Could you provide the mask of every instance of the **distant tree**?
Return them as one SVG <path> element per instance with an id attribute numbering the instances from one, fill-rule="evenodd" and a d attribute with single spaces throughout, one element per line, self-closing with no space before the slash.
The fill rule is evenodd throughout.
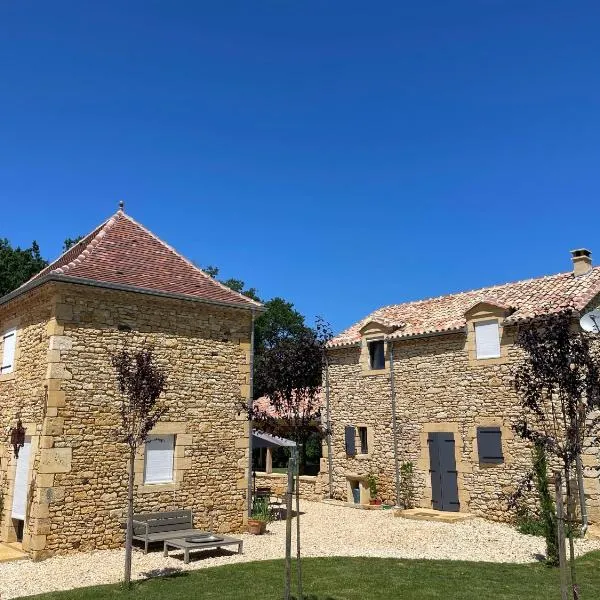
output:
<path id="1" fill-rule="evenodd" d="M 256 288 L 249 288 L 245 289 L 245 282 L 241 280 L 233 278 L 218 281 L 231 289 L 248 297 L 254 300 L 261 302 L 261 300 L 258 296 Z M 203 271 L 211 277 L 217 279 L 221 268 L 211 265 L 201 267 Z"/>
<path id="2" fill-rule="evenodd" d="M 111 359 L 116 372 L 118 389 L 121 394 L 120 412 L 121 420 L 121 438 L 128 446 L 129 451 L 128 464 L 128 480 L 126 546 L 124 582 L 129 587 L 131 580 L 133 521 L 134 464 L 136 452 L 147 440 L 149 433 L 159 420 L 167 411 L 166 407 L 159 405 L 158 400 L 165 387 L 166 376 L 162 369 L 156 365 L 152 349 L 146 347 L 136 352 L 122 350 Z"/>
<path id="3" fill-rule="evenodd" d="M 7 239 L 0 239 L 0 297 L 11 292 L 27 281 L 41 270 L 46 267 L 48 263 L 40 256 L 40 249 L 36 241 L 33 241 L 31 247 L 23 250 L 19 247 L 13 248 Z"/>
<path id="4" fill-rule="evenodd" d="M 586 436 L 598 426 L 598 417 L 593 414 L 600 409 L 600 365 L 590 346 L 589 336 L 581 331 L 574 319 L 575 313 L 569 306 L 558 312 L 544 315 L 520 326 L 516 344 L 524 351 L 524 357 L 515 370 L 515 387 L 521 401 L 522 415 L 514 430 L 522 437 L 530 441 L 560 462 L 566 484 L 567 511 L 572 593 L 575 600 L 579 597 L 576 575 L 573 540 L 575 491 L 571 484 Z"/>
<path id="5" fill-rule="evenodd" d="M 78 236 L 75 238 L 71 238 L 69 237 L 65 239 L 63 244 L 62 253 L 66 252 L 67 251 L 73 246 L 83 239 L 84 236 Z"/>

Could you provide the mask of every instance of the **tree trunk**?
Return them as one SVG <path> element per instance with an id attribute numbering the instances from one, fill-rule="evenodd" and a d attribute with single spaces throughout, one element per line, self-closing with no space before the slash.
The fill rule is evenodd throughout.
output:
<path id="1" fill-rule="evenodd" d="M 564 511 L 562 490 L 561 475 L 560 471 L 554 471 L 556 499 L 557 528 L 560 580 L 561 600 L 568 600 L 569 596 L 568 591 L 568 575 L 566 561 L 565 543 L 564 522 Z"/>
<path id="2" fill-rule="evenodd" d="M 302 582 L 301 550 L 300 531 L 300 486 L 299 473 L 296 479 L 296 526 L 297 548 L 297 576 L 298 598 L 300 600 L 304 600 Z"/>
<path id="3" fill-rule="evenodd" d="M 124 583 L 126 587 L 130 587 L 131 583 L 132 557 L 133 520 L 133 514 L 134 510 L 133 503 L 134 477 L 135 448 L 130 448 L 129 464 L 128 483 L 127 510 L 126 538 L 125 545 L 125 560 Z"/>
<path id="4" fill-rule="evenodd" d="M 286 493 L 286 530 L 285 553 L 285 579 L 284 600 L 291 600 L 291 552 L 292 514 L 292 497 L 293 481 L 294 461 L 291 457 L 288 463 L 288 477 Z"/>
<path id="5" fill-rule="evenodd" d="M 570 477 L 570 470 L 567 465 L 565 468 L 566 487 L 567 501 L 567 517 L 568 529 L 569 551 L 569 560 L 571 580 L 571 584 L 573 596 L 573 600 L 579 600 L 579 589 L 577 583 L 575 557 L 573 535 L 575 524 L 573 506 L 575 498 L 574 500 L 572 493 L 572 487 Z"/>

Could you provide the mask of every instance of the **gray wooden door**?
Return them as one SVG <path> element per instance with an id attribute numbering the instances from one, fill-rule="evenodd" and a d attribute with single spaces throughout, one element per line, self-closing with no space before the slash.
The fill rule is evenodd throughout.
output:
<path id="1" fill-rule="evenodd" d="M 430 460 L 430 468 L 432 495 L 432 508 L 444 511 L 458 512 L 460 507 L 458 498 L 457 475 L 455 456 L 455 442 L 453 433 L 440 432 L 428 433 L 428 441 Z"/>

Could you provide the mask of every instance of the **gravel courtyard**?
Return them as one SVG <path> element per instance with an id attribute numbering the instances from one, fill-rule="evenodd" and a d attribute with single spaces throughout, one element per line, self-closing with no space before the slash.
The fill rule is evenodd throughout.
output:
<path id="1" fill-rule="evenodd" d="M 302 544 L 303 556 L 358 556 L 438 559 L 524 563 L 533 561 L 544 552 L 544 542 L 542 538 L 521 535 L 509 526 L 476 519 L 454 524 L 410 520 L 394 517 L 392 511 L 366 511 L 318 503 L 301 502 Z M 123 550 L 113 550 L 57 557 L 36 563 L 26 560 L 0 564 L 0 594 L 3 599 L 86 586 L 118 582 L 122 578 Z M 173 556 L 165 559 L 160 548 L 145 555 L 140 551 L 134 552 L 133 566 L 134 578 L 143 578 L 171 570 L 195 569 L 234 563 L 279 558 L 284 557 L 285 522 L 274 522 L 269 527 L 269 533 L 263 536 L 242 535 L 244 542 L 244 555 L 238 555 L 220 551 L 190 554 L 190 565 L 183 565 L 182 556 L 172 551 Z M 587 540 L 575 542 L 579 554 L 600 548 L 600 541 Z"/>

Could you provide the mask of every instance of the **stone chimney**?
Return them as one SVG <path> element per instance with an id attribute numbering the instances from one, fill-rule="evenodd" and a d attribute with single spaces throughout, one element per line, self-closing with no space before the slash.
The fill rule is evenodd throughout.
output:
<path id="1" fill-rule="evenodd" d="M 591 251 L 584 248 L 573 250 L 571 252 L 573 264 L 573 272 L 575 276 L 583 275 L 587 273 L 591 270 L 592 266 Z"/>

